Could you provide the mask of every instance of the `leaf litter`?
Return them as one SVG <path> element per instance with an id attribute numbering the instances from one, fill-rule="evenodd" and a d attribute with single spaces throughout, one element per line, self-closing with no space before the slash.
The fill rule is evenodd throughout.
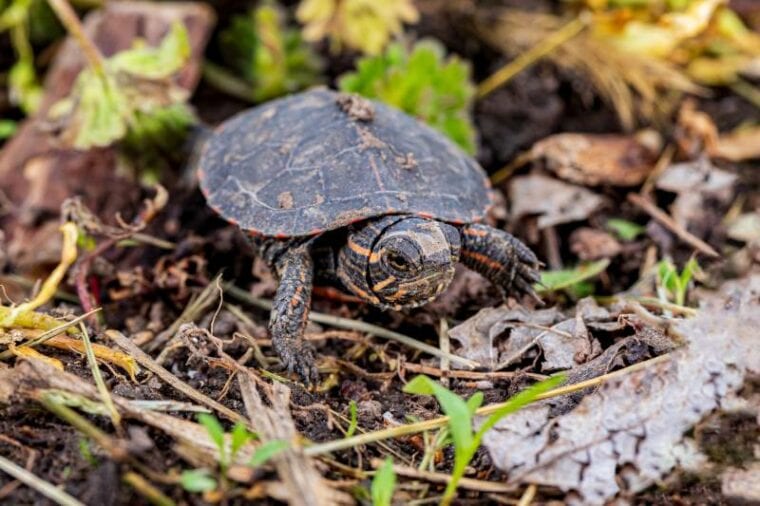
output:
<path id="1" fill-rule="evenodd" d="M 484 443 L 497 467 L 506 472 L 508 483 L 531 483 L 554 486 L 572 494 L 566 497 L 576 504 L 602 504 L 616 497 L 626 498 L 659 481 L 677 465 L 684 469 L 697 469 L 706 460 L 686 433 L 708 414 L 727 405 L 742 385 L 745 375 L 760 373 L 760 349 L 757 345 L 757 329 L 760 324 L 760 275 L 755 274 L 743 280 L 726 283 L 719 292 L 703 298 L 703 306 L 697 316 L 690 319 L 668 321 L 667 334 L 684 341 L 685 345 L 671 353 L 670 360 L 606 383 L 595 392 L 585 397 L 574 410 L 552 419 L 550 403 L 534 405 L 503 421 L 485 437 Z"/>

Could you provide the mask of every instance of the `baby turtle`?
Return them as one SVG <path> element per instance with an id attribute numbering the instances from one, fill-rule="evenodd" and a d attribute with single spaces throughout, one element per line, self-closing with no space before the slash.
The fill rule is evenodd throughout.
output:
<path id="1" fill-rule="evenodd" d="M 317 379 L 313 349 L 302 339 L 310 305 L 313 283 L 333 284 L 380 308 L 396 310 L 424 305 L 445 290 L 452 279 L 457 261 L 488 278 L 506 294 L 512 290 L 532 294 L 539 263 L 533 252 L 519 240 L 504 231 L 480 224 L 490 204 L 490 183 L 482 168 L 440 133 L 397 110 L 377 102 L 321 88 L 273 101 L 243 112 L 223 123 L 207 141 L 197 164 L 200 185 L 210 207 L 246 232 L 258 254 L 267 262 L 280 280 L 268 325 L 274 348 L 289 370 L 297 372 L 306 382 Z"/>

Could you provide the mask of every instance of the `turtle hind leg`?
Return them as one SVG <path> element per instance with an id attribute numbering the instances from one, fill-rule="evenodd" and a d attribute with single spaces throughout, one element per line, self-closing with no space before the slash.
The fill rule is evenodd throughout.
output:
<path id="1" fill-rule="evenodd" d="M 534 291 L 533 286 L 540 278 L 537 270 L 540 263 L 531 249 L 509 233 L 481 224 L 473 224 L 462 227 L 461 232 L 462 245 L 461 254 L 461 260 L 464 265 L 484 276 L 502 290 L 505 296 L 511 292 L 518 292 L 528 294 L 540 303 L 540 299 Z"/>
<path id="2" fill-rule="evenodd" d="M 296 372 L 306 384 L 318 381 L 318 374 L 315 364 L 315 354 L 312 346 L 303 339 L 303 335 L 311 302 L 314 266 L 308 243 L 285 250 L 277 259 L 274 264 L 279 280 L 279 285 L 273 303 L 273 307 L 270 314 L 269 329 L 272 340 L 273 347 L 289 371 Z"/>

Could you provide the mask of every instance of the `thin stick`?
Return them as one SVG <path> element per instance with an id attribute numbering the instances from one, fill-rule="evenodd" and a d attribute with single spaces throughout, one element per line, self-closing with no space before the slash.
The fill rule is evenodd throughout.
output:
<path id="1" fill-rule="evenodd" d="M 411 424 L 402 425 L 338 440 L 317 444 L 304 448 L 304 453 L 308 455 L 317 455 L 332 452 L 391 438 L 399 437 L 443 427 L 450 421 L 448 415 L 437 418 Z M 622 376 L 670 359 L 670 355 L 665 354 L 633 365 L 626 368 L 578 383 L 558 388 L 535 397 L 535 401 L 542 400 L 578 391 L 594 386 L 598 386 L 610 379 Z M 503 408 L 506 403 L 498 403 L 479 408 L 475 414 L 480 417 L 493 413 Z"/>
<path id="2" fill-rule="evenodd" d="M 640 195 L 633 193 L 629 193 L 626 198 L 635 205 L 643 210 L 653 218 L 667 228 L 682 240 L 704 254 L 711 257 L 720 257 L 720 254 L 709 245 L 689 232 L 675 221 L 672 217 L 660 209 L 650 201 Z"/>
<path id="3" fill-rule="evenodd" d="M 442 359 L 446 359 L 472 369 L 480 366 L 477 362 L 451 354 L 447 354 L 435 347 L 419 341 L 411 337 L 368 323 L 311 311 L 309 315 L 309 320 L 322 324 L 344 329 L 360 331 L 377 337 L 394 340 L 406 345 Z M 245 291 L 229 283 L 224 283 L 224 290 L 234 298 L 251 305 L 268 311 L 272 309 L 272 301 L 253 297 Z"/>
<path id="4" fill-rule="evenodd" d="M 176 503 L 148 481 L 141 475 L 135 472 L 129 471 L 122 476 L 122 480 L 133 488 L 135 491 L 152 504 L 158 506 L 174 506 Z"/>
<path id="5" fill-rule="evenodd" d="M 516 371 L 485 371 L 481 372 L 477 371 L 469 371 L 453 370 L 443 371 L 442 369 L 415 363 L 404 363 L 401 370 L 409 371 L 430 376 L 454 378 L 477 381 L 488 380 L 511 379 L 517 377 L 524 377 L 540 381 L 548 378 L 550 376 L 535 373 Z"/>
<path id="6" fill-rule="evenodd" d="M 481 99 L 508 81 L 517 74 L 564 43 L 576 36 L 586 27 L 587 23 L 585 17 L 579 16 L 555 32 L 545 38 L 530 49 L 524 52 L 504 66 L 479 84 L 476 93 L 476 98 Z"/>
<path id="7" fill-rule="evenodd" d="M 104 333 L 120 348 L 135 359 L 139 364 L 155 374 L 166 383 L 184 394 L 191 399 L 218 412 L 226 418 L 234 422 L 240 421 L 246 423 L 246 419 L 238 413 L 232 410 L 203 394 L 175 376 L 158 364 L 124 335 L 116 330 L 108 330 Z"/>
<path id="8" fill-rule="evenodd" d="M 40 478 L 9 460 L 0 455 L 0 469 L 14 478 L 24 483 L 46 497 L 63 506 L 85 506 L 84 504 L 62 490 L 50 483 Z"/>
<path id="9" fill-rule="evenodd" d="M 461 478 L 458 483 L 459 488 L 483 492 L 498 493 L 506 493 L 513 492 L 518 488 L 514 485 L 509 485 L 505 483 L 487 481 L 469 478 Z M 423 471 L 410 467 L 398 465 L 393 465 L 394 472 L 398 475 L 416 479 L 428 481 L 434 483 L 448 484 L 451 480 L 451 475 L 447 474 L 427 471 Z M 372 462 L 373 467 L 377 468 L 384 462 L 379 459 L 373 459 Z"/>
<path id="10" fill-rule="evenodd" d="M 526 489 L 520 499 L 517 506 L 530 506 L 534 499 L 537 491 L 537 486 L 534 484 L 530 484 Z"/>
<path id="11" fill-rule="evenodd" d="M 61 22 L 72 37 L 76 40 L 83 52 L 87 60 L 90 67 L 101 77 L 105 77 L 105 69 L 102 55 L 99 50 L 85 33 L 82 25 L 77 15 L 69 3 L 65 0 L 48 0 L 49 4 Z"/>
<path id="12" fill-rule="evenodd" d="M 106 407 L 109 413 L 113 424 L 116 429 L 120 428 L 121 417 L 113 402 L 110 392 L 104 381 L 95 356 L 90 338 L 84 323 L 80 323 L 80 327 L 86 356 L 91 369 L 92 375 L 101 398 L 101 400 Z"/>

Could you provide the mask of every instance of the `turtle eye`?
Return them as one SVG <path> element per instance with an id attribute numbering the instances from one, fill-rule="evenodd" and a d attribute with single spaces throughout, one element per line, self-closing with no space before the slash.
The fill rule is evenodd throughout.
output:
<path id="1" fill-rule="evenodd" d="M 396 253 L 391 252 L 387 256 L 387 262 L 389 266 L 398 271 L 403 272 L 408 271 L 410 264 L 405 257 Z"/>

